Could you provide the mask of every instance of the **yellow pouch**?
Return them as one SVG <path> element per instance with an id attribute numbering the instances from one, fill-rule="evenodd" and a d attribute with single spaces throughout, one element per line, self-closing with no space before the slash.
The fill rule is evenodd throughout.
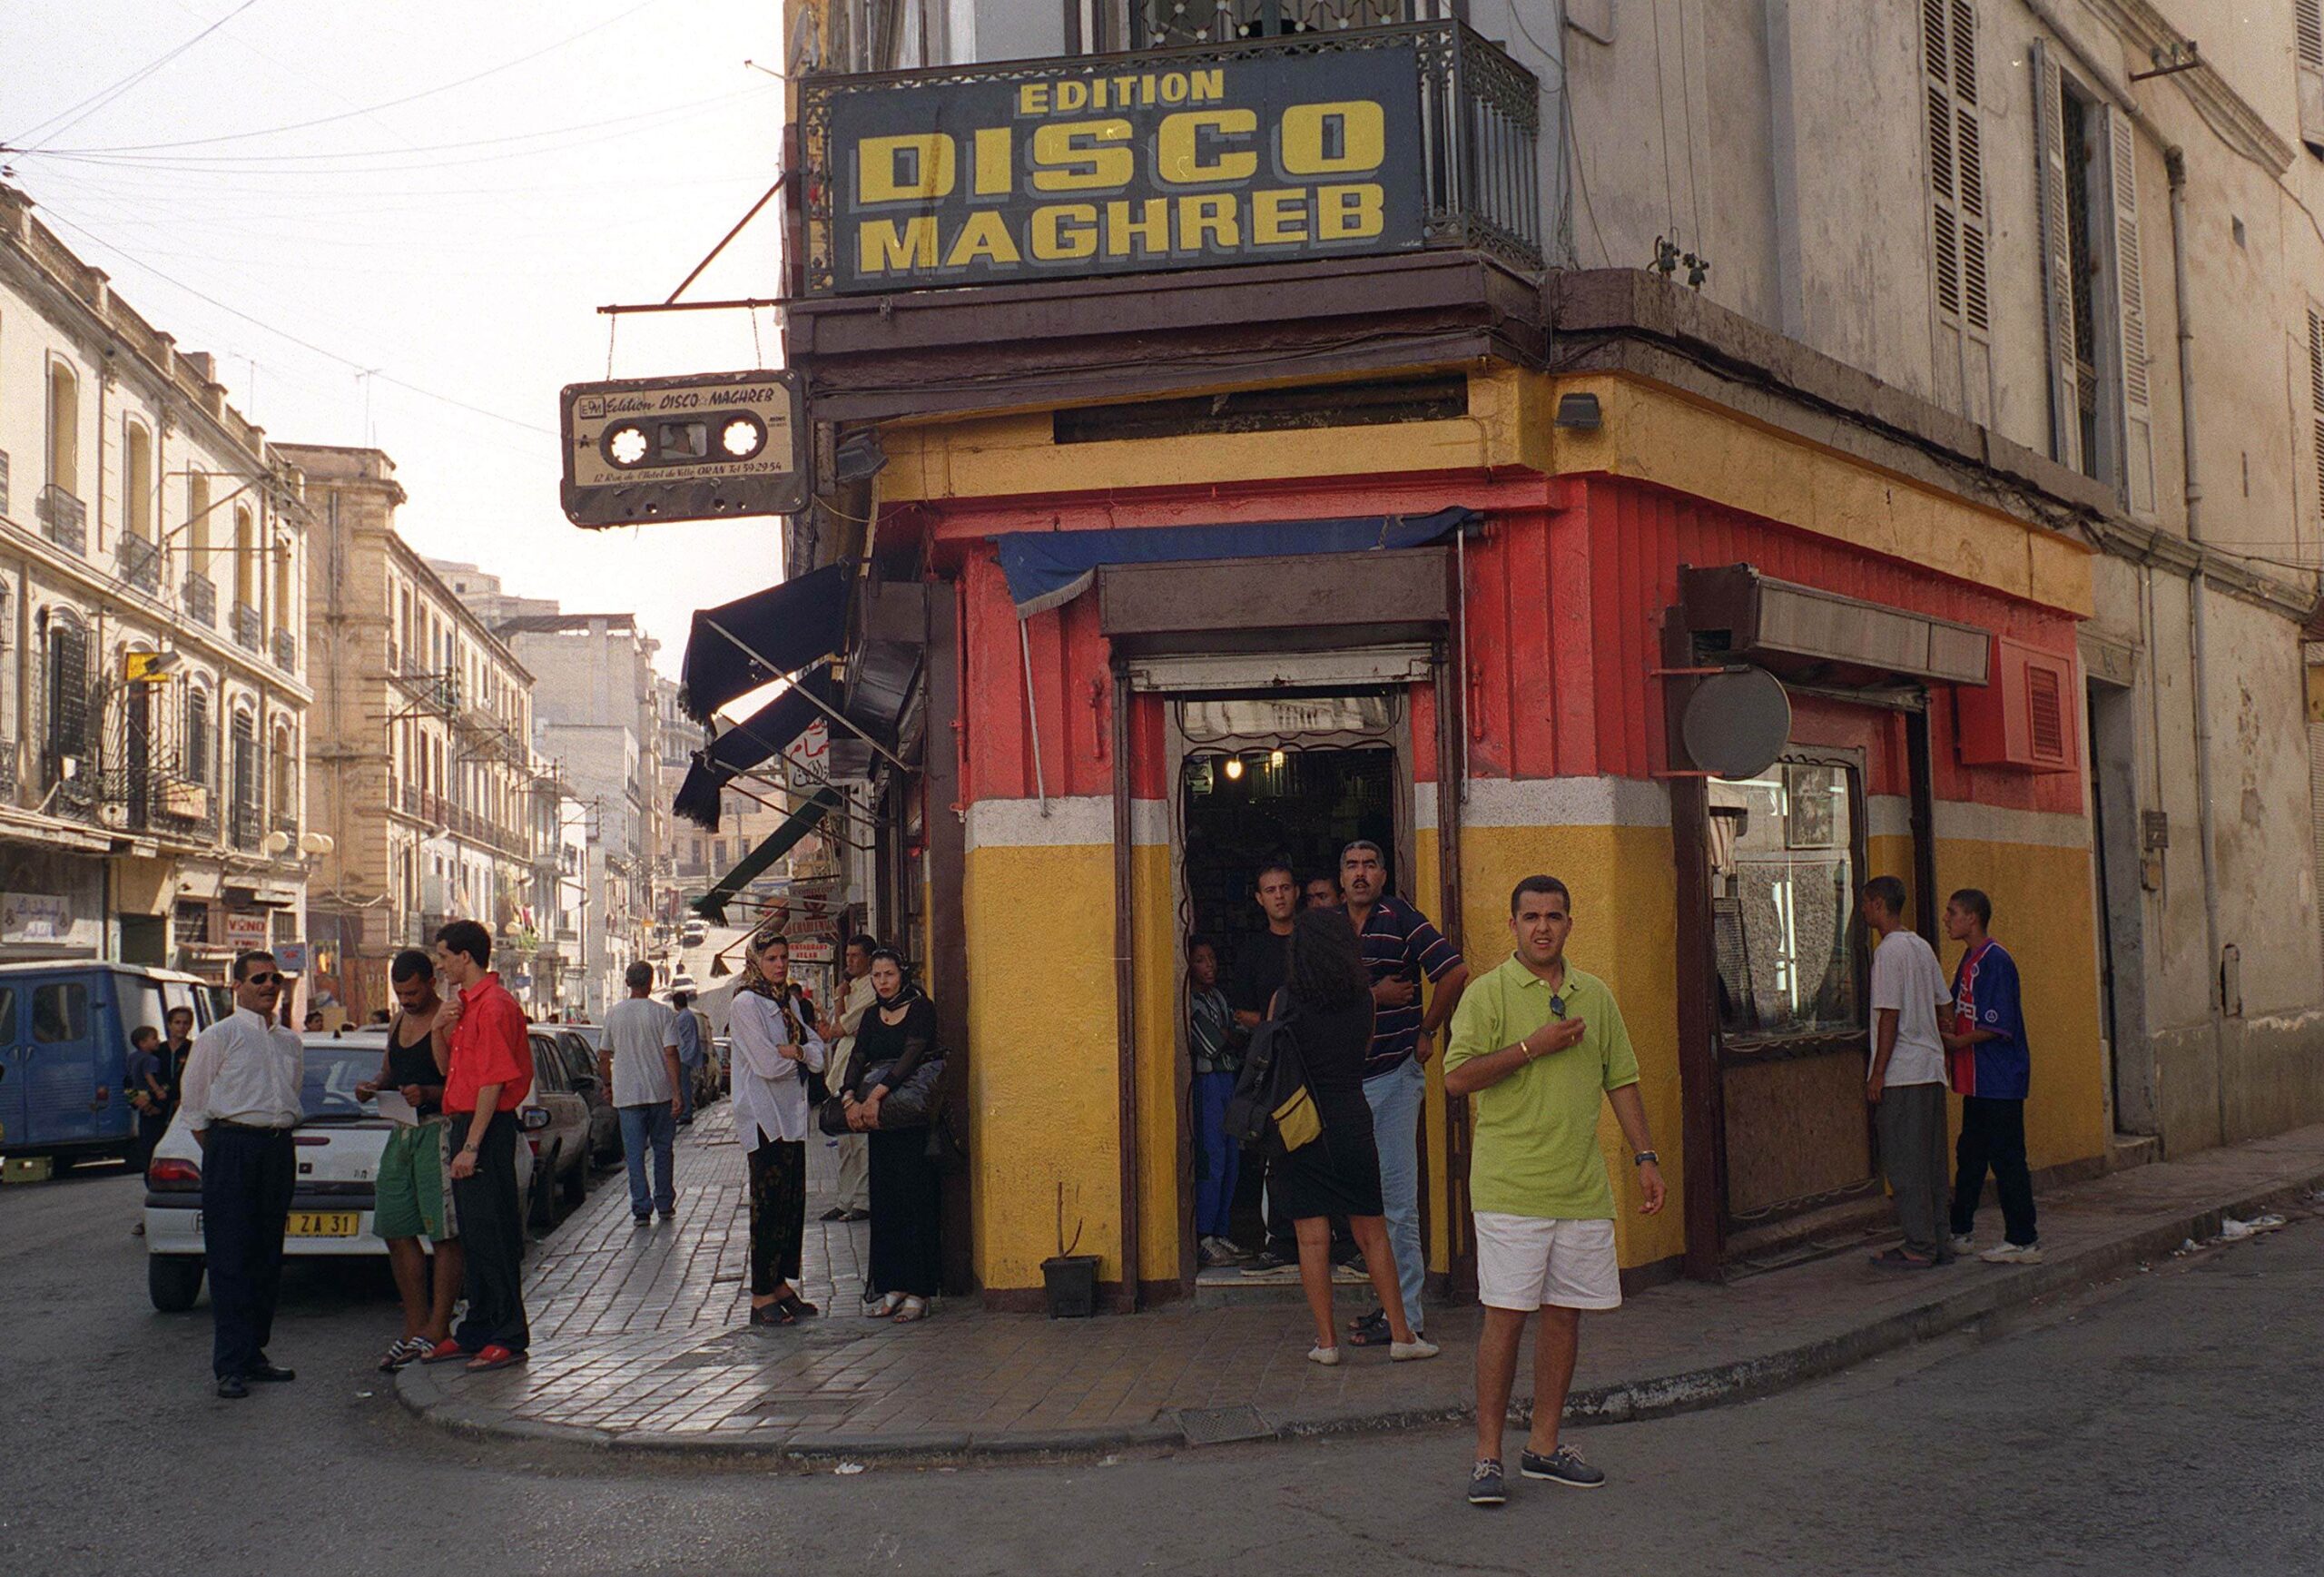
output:
<path id="1" fill-rule="evenodd" d="M 1320 1116 L 1307 1088 L 1303 1084 L 1271 1114 L 1285 1152 L 1295 1151 L 1318 1138 L 1321 1132 Z"/>

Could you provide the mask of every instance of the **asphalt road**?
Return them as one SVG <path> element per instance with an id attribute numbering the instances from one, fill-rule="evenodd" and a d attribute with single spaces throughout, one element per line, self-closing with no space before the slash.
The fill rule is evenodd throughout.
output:
<path id="1" fill-rule="evenodd" d="M 2171 1266 L 1997 1329 L 1955 1337 L 1763 1403 L 1571 1435 L 1613 1482 L 1589 1494 L 1521 1482 L 1506 1509 L 1481 1513 L 1462 1504 L 1467 1435 L 1453 1428 L 1056 1465 L 801 1474 L 468 1444 L 408 1417 L 369 1366 L 392 1320 L 385 1277 L 295 1268 L 272 1353 L 301 1377 L 238 1404 L 214 1400 L 207 1385 L 208 1305 L 183 1317 L 153 1315 L 143 1297 L 142 1243 L 127 1235 L 138 1184 L 116 1172 L 0 1191 L 0 1278 L 10 1322 L 0 1353 L 0 1573 L 44 1573 L 924 1572 L 948 1577 L 1060 1572 L 1659 1573 L 2284 1573 L 2324 1572 L 2324 1365 L 2314 1334 L 2324 1298 L 2324 1222 L 2304 1221 L 2258 1242 Z"/>

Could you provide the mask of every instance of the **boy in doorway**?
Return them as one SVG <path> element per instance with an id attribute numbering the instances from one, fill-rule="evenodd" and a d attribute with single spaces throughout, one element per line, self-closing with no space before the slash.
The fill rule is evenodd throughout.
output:
<path id="1" fill-rule="evenodd" d="M 1952 1247 L 1955 1253 L 1973 1252 L 1974 1219 L 1988 1169 L 1993 1173 L 2004 1216 L 2005 1242 L 1979 1255 L 1986 1264 L 2040 1264 L 2035 1213 L 2024 1139 L 2024 1107 L 2030 1086 L 2030 1065 L 2017 970 L 2010 954 L 1988 934 L 1993 908 L 1986 892 L 1963 888 L 1951 895 L 1944 915 L 1946 934 L 1965 949 L 1954 976 L 1950 1033 L 1943 1033 L 1953 1089 L 1964 1099 L 1951 1215 Z"/>
<path id="2" fill-rule="evenodd" d="M 1871 1001 L 1875 1016 L 1866 1099 L 1875 1109 L 1880 1165 L 1894 1192 L 1904 1244 L 1872 1257 L 1874 1265 L 1889 1269 L 1926 1269 L 1952 1259 L 1941 1208 L 1945 1182 L 1945 1058 L 1938 1029 L 1939 1014 L 1951 1003 L 1936 957 L 1926 941 L 1905 926 L 1905 888 L 1897 877 L 1883 875 L 1867 882 L 1861 893 L 1864 917 L 1876 937 Z"/>
<path id="3" fill-rule="evenodd" d="M 1220 986 L 1216 949 L 1209 941 L 1197 939 L 1190 944 L 1188 958 L 1188 1033 L 1193 1071 L 1194 1129 L 1197 1150 L 1196 1226 L 1200 1262 L 1205 1267 L 1226 1266 L 1245 1259 L 1245 1254 L 1232 1240 L 1232 1211 L 1238 1176 L 1238 1152 L 1227 1140 L 1224 1126 L 1226 1107 L 1235 1092 L 1246 1038 Z"/>

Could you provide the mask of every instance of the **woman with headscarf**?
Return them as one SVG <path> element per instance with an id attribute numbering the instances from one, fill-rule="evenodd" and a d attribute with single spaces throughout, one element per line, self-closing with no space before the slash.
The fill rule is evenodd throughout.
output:
<path id="1" fill-rule="evenodd" d="M 909 1082 L 929 1060 L 940 1058 L 933 1002 L 907 980 L 903 961 L 893 950 L 881 949 L 872 955 L 870 977 L 876 997 L 872 1009 L 863 1015 L 851 1061 L 858 1088 L 845 1093 L 849 1127 L 869 1135 L 870 1260 L 864 1292 L 864 1314 L 906 1323 L 925 1318 L 940 1277 L 940 1178 L 928 1156 L 925 1120 L 901 1129 L 881 1125 L 881 1109 L 888 1097 Z"/>
<path id="2" fill-rule="evenodd" d="M 788 981 L 788 941 L 780 934 L 753 939 L 729 1011 L 735 1132 L 748 1159 L 753 1326 L 787 1326 L 820 1311 L 800 1297 L 794 1285 L 801 1274 L 806 1198 L 805 1145 L 812 1119 L 808 1077 L 825 1067 L 826 1048 L 796 988 Z"/>

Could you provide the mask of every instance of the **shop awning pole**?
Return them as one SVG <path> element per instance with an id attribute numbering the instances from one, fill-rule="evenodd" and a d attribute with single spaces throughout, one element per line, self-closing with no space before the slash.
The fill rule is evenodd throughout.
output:
<path id="1" fill-rule="evenodd" d="M 862 740 L 877 754 L 902 772 L 910 773 L 911 769 L 863 729 L 803 686 L 799 686 L 800 694 L 826 716 Z M 705 626 L 727 640 L 771 674 L 781 675 L 785 671 L 759 654 L 714 619 L 705 619 Z"/>
<path id="2" fill-rule="evenodd" d="M 1026 714 L 1032 751 L 1040 814 L 1047 818 L 1050 813 L 1046 796 L 1038 715 L 1034 693 L 1034 680 L 1029 647 L 1029 638 L 1026 618 L 1020 613 L 1019 621 L 1020 643 L 1026 686 Z"/>

